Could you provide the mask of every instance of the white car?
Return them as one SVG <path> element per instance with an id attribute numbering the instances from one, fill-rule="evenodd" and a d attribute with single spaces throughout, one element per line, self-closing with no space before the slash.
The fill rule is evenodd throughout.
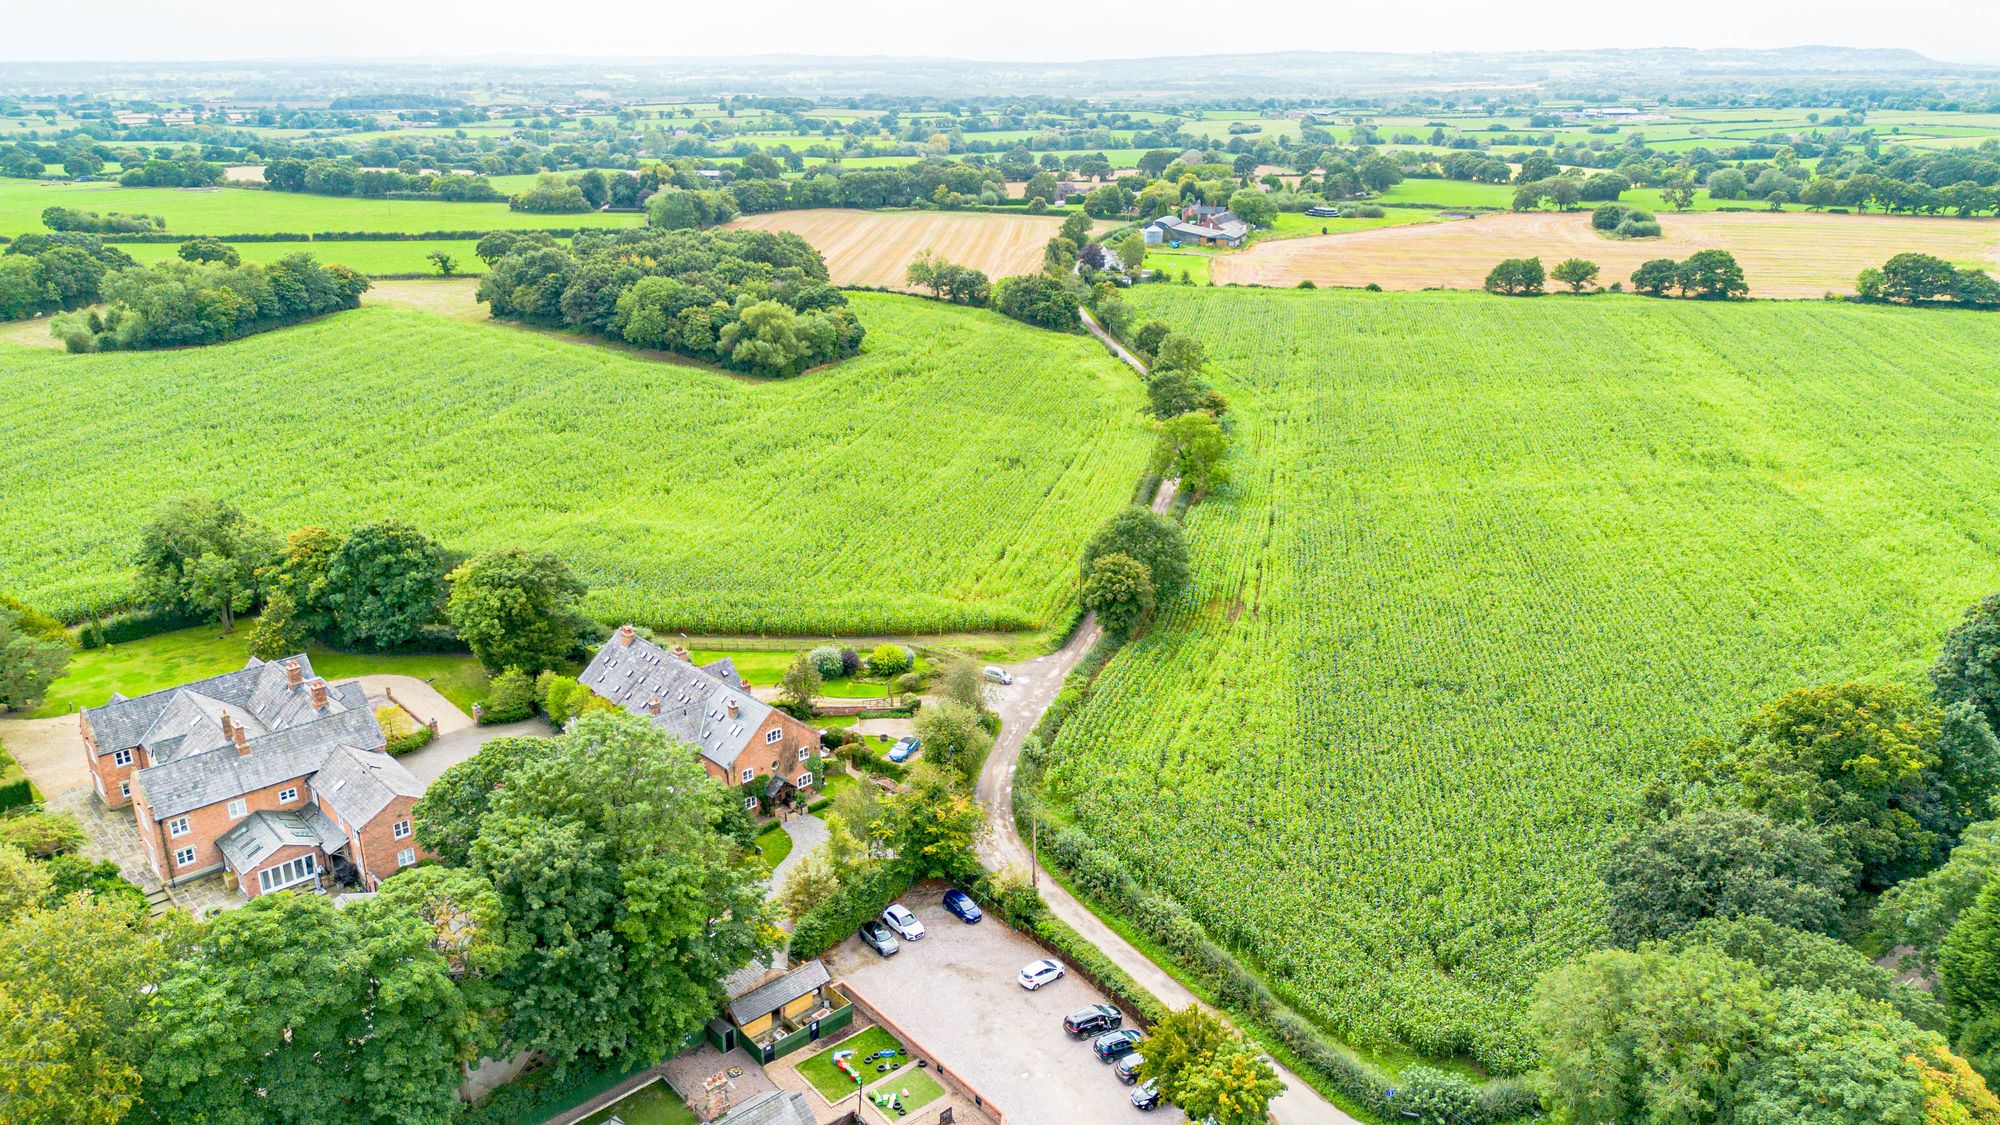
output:
<path id="1" fill-rule="evenodd" d="M 988 666 L 983 669 L 983 677 L 986 681 L 1002 685 L 1010 685 L 1014 682 L 1011 673 L 1005 669 L 997 666 Z"/>
<path id="2" fill-rule="evenodd" d="M 1030 963 L 1021 970 L 1018 980 L 1022 988 L 1033 991 L 1060 978 L 1066 973 L 1064 967 L 1059 963 L 1050 959 L 1042 959 Z"/>
<path id="3" fill-rule="evenodd" d="M 886 908 L 881 915 L 881 920 L 905 941 L 915 941 L 923 938 L 926 931 L 921 922 L 900 903 L 895 903 Z"/>

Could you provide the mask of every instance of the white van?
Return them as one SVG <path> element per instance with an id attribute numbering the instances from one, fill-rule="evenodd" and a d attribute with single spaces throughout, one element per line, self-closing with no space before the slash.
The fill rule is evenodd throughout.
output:
<path id="1" fill-rule="evenodd" d="M 1014 681 L 1011 675 L 1006 669 L 996 666 L 988 666 L 983 669 L 983 677 L 986 681 L 1003 685 L 1010 685 Z"/>

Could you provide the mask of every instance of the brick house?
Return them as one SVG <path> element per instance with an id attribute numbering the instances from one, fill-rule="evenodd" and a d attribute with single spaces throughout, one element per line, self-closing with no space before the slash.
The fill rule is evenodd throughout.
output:
<path id="1" fill-rule="evenodd" d="M 749 785 L 764 777 L 766 799 L 777 800 L 793 790 L 811 790 L 817 782 L 810 758 L 820 745 L 818 730 L 754 698 L 749 687 L 726 658 L 704 666 L 695 666 L 684 649 L 667 650 L 641 637 L 627 623 L 598 652 L 578 680 L 600 696 L 695 747 L 708 774 L 730 785 Z M 746 796 L 746 808 L 755 802 L 754 796 Z"/>
<path id="2" fill-rule="evenodd" d="M 285 888 L 319 889 L 326 876 L 372 890 L 386 877 L 424 857 L 414 843 L 411 809 L 424 788 L 406 768 L 382 751 L 386 740 L 358 684 L 331 686 L 314 674 L 304 653 L 277 662 L 251 661 L 238 671 L 130 699 L 121 696 L 79 715 L 85 753 L 98 797 L 111 807 L 130 807 L 151 866 L 169 886 L 220 871 L 247 897 Z"/>

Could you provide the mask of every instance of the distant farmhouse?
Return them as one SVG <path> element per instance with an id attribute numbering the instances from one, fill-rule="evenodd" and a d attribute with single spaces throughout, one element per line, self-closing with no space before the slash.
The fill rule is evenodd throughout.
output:
<path id="1" fill-rule="evenodd" d="M 1152 221 L 1144 230 L 1145 241 L 1150 244 L 1189 244 L 1203 246 L 1240 247 L 1250 233 L 1250 226 L 1226 208 L 1195 204 L 1183 209 L 1179 216 L 1163 216 Z"/>
<path id="2" fill-rule="evenodd" d="M 304 653 L 278 661 L 250 660 L 244 669 L 131 699 L 120 696 L 79 714 L 84 748 L 98 798 L 111 807 L 131 806 L 149 864 L 169 886 L 220 871 L 247 897 L 282 889 L 320 890 L 326 877 L 373 891 L 380 881 L 425 857 L 413 840 L 411 810 L 424 788 L 408 769 L 383 752 L 385 738 L 358 684 L 331 686 L 314 674 Z"/>
<path id="3" fill-rule="evenodd" d="M 749 785 L 764 778 L 763 799 L 778 804 L 816 785 L 809 756 L 820 746 L 817 730 L 754 698 L 749 687 L 726 658 L 701 667 L 693 664 L 685 649 L 669 651 L 637 635 L 636 629 L 627 623 L 595 656 L 578 681 L 600 696 L 697 748 L 702 763 L 710 775 L 731 785 Z M 746 807 L 756 804 L 755 793 L 745 795 Z"/>

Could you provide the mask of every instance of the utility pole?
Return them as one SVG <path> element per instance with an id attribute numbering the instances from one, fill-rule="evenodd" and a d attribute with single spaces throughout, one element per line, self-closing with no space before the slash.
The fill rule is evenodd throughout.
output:
<path id="1" fill-rule="evenodd" d="M 1038 881 L 1039 865 L 1038 860 L 1039 814 L 1038 810 L 1031 810 L 1031 887 L 1038 887 Z"/>

